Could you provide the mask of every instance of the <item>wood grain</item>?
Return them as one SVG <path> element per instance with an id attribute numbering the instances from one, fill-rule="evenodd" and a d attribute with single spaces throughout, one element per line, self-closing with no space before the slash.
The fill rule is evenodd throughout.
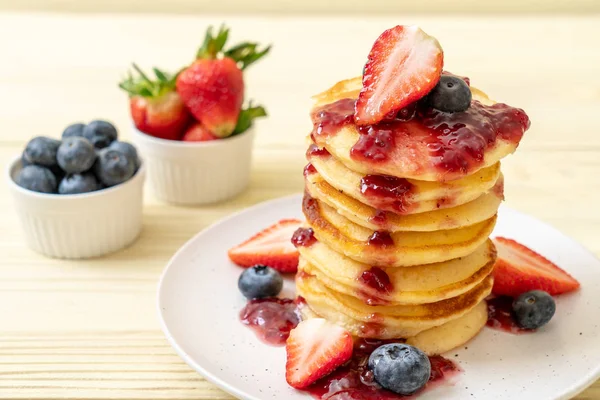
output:
<path id="1" fill-rule="evenodd" d="M 371 15 L 375 14 L 388 15 L 392 13 L 403 14 L 411 13 L 440 14 L 497 14 L 501 13 L 544 14 L 566 13 L 584 15 L 600 11 L 600 3 L 595 0 L 507 0 L 497 1 L 463 0 L 454 1 L 440 0 L 417 1 L 411 0 L 372 0 L 368 1 L 358 0 L 330 0 L 326 1 L 312 0 L 297 1 L 293 0 L 263 0 L 257 1 L 235 0 L 144 0 L 25 0 L 21 1 L 9 0 L 0 0 L 0 9 L 16 11 L 37 11 L 88 13 L 131 13 L 190 14 L 205 15 L 209 13 L 228 13 L 262 15 L 267 13 L 281 15 L 296 15 L 300 13 L 308 15 Z"/>
<path id="2" fill-rule="evenodd" d="M 301 170 L 304 164 L 304 137 L 310 127 L 307 116 L 311 96 L 340 79 L 359 74 L 371 43 L 381 30 L 399 22 L 420 24 L 444 44 L 447 69 L 470 76 L 474 84 L 499 99 L 526 109 L 534 124 L 517 153 L 504 161 L 507 204 L 551 223 L 599 255 L 600 141 L 595 115 L 600 108 L 600 54 L 595 50 L 600 32 L 600 17 L 434 17 L 324 18 L 259 16 L 247 18 L 141 15 L 0 14 L 0 53 L 4 57 L 0 67 L 0 160 L 5 166 L 33 135 L 58 136 L 67 123 L 100 117 L 113 120 L 127 139 L 130 125 L 125 96 L 115 86 L 131 61 L 174 69 L 190 60 L 206 26 L 225 20 L 233 27 L 234 39 L 249 38 L 276 44 L 270 57 L 248 72 L 248 94 L 269 108 L 270 117 L 259 124 L 250 189 L 237 198 L 216 206 L 197 208 L 176 207 L 159 203 L 148 191 L 144 212 L 144 230 L 139 240 L 129 248 L 105 258 L 81 261 L 50 260 L 25 248 L 3 175 L 0 192 L 0 399 L 225 399 L 231 398 L 198 376 L 175 355 L 159 330 L 155 310 L 156 281 L 169 258 L 191 236 L 217 219 L 255 203 L 302 190 Z M 600 400 L 600 384 L 596 384 L 576 399 Z"/>

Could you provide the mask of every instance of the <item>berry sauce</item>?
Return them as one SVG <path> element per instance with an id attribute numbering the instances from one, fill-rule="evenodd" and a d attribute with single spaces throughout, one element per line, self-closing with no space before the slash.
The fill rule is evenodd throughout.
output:
<path id="1" fill-rule="evenodd" d="M 361 193 L 368 198 L 370 202 L 378 208 L 392 210 L 401 213 L 405 213 L 410 210 L 411 203 L 410 198 L 414 185 L 405 179 L 386 175 L 366 175 L 361 180 Z"/>
<path id="2" fill-rule="evenodd" d="M 368 316 L 368 321 L 363 323 L 359 328 L 361 336 L 373 338 L 382 336 L 385 332 L 385 326 L 383 323 L 383 317 L 378 313 L 373 313 Z M 372 301 L 376 302 L 378 300 L 371 298 Z"/>
<path id="3" fill-rule="evenodd" d="M 311 175 L 317 172 L 316 168 L 310 163 L 308 163 L 305 167 L 303 172 L 305 177 L 309 175 Z"/>
<path id="4" fill-rule="evenodd" d="M 363 284 L 381 293 L 388 293 L 393 290 L 393 286 L 387 273 L 381 269 L 377 267 L 371 267 L 370 269 L 363 272 L 359 278 L 359 281 Z"/>
<path id="5" fill-rule="evenodd" d="M 316 242 L 316 238 L 315 238 L 313 229 L 309 228 L 299 227 L 294 233 L 291 240 L 293 245 L 297 247 L 301 246 L 306 247 L 310 246 Z"/>
<path id="6" fill-rule="evenodd" d="M 356 279 L 363 285 L 372 290 L 359 290 L 356 295 L 366 304 L 372 306 L 379 306 L 388 305 L 389 301 L 385 299 L 386 295 L 393 290 L 393 285 L 387 273 L 378 267 L 372 267 L 364 272 Z M 376 327 L 366 327 L 366 329 L 380 329 Z M 373 290 L 378 294 L 373 295 Z"/>
<path id="7" fill-rule="evenodd" d="M 342 100 L 329 104 L 314 111 L 312 117 L 314 125 L 311 137 L 314 141 L 319 136 L 327 136 L 335 134 L 340 129 L 344 126 L 354 122 L 354 109 L 355 99 L 342 99 Z"/>
<path id="8" fill-rule="evenodd" d="M 296 302 L 291 299 L 268 298 L 270 299 L 258 299 L 249 301 L 240 314 L 240 320 L 254 331 L 258 338 L 268 344 L 275 346 L 283 346 L 289 336 L 291 330 L 295 328 L 301 321 L 301 317 Z"/>
<path id="9" fill-rule="evenodd" d="M 377 210 L 374 215 L 370 216 L 368 219 L 368 221 L 376 225 L 383 227 L 387 226 L 388 219 L 387 216 L 386 212 L 381 210 Z"/>
<path id="10" fill-rule="evenodd" d="M 487 326 L 496 329 L 515 334 L 518 334 L 528 332 L 533 332 L 533 330 L 524 329 L 518 326 L 512 312 L 512 305 L 513 299 L 507 296 L 501 296 L 487 300 L 488 314 Z"/>
<path id="11" fill-rule="evenodd" d="M 385 231 L 375 231 L 369 238 L 367 244 L 370 246 L 375 246 L 383 249 L 394 246 L 394 242 L 389 232 Z"/>
<path id="12" fill-rule="evenodd" d="M 330 154 L 326 148 L 320 148 L 314 144 L 311 144 L 307 150 L 306 155 L 307 158 L 310 158 L 312 156 L 318 156 L 325 157 L 330 156 Z"/>
<path id="13" fill-rule="evenodd" d="M 384 389 L 375 382 L 373 374 L 367 367 L 369 356 L 375 349 L 384 344 L 400 341 L 386 341 L 366 339 L 360 339 L 355 343 L 353 355 L 349 362 L 335 371 L 330 375 L 318 381 L 307 389 L 305 391 L 310 393 L 314 398 L 323 400 L 327 399 L 367 400 L 386 400 L 405 399 L 413 396 L 403 396 Z M 432 383 L 439 382 L 459 372 L 458 366 L 451 361 L 439 356 L 431 356 L 430 360 L 432 369 L 429 381 L 422 391 L 432 386 Z"/>
<path id="14" fill-rule="evenodd" d="M 319 205 L 316 200 L 306 192 L 305 192 L 302 205 L 302 209 L 305 215 L 309 221 L 317 221 L 321 218 L 319 209 Z"/>
<path id="15" fill-rule="evenodd" d="M 475 99 L 465 112 L 447 113 L 431 108 L 424 101 L 417 102 L 402 110 L 390 119 L 384 120 L 374 125 L 359 126 L 359 138 L 350 151 L 350 157 L 358 161 L 377 164 L 390 161 L 395 151 L 401 156 L 422 159 L 428 156 L 432 165 L 442 174 L 447 173 L 465 174 L 483 164 L 485 151 L 500 139 L 517 145 L 530 125 L 530 120 L 523 110 L 500 103 L 485 105 Z M 344 126 L 354 123 L 355 99 L 343 99 L 321 107 L 312 112 L 313 128 L 311 136 L 318 145 L 329 136 L 334 135 Z"/>

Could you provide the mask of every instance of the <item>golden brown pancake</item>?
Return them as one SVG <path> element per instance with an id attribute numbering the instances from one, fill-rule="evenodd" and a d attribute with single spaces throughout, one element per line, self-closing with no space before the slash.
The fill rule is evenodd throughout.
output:
<path id="1" fill-rule="evenodd" d="M 354 102 L 362 86 L 362 79 L 360 77 L 340 82 L 314 98 L 317 100 L 312 113 L 315 128 L 310 137 L 320 147 L 325 147 L 333 156 L 352 170 L 364 174 L 381 174 L 426 181 L 449 181 L 473 174 L 480 169 L 496 164 L 499 160 L 515 151 L 525 130 L 529 128 L 529 119 L 522 110 L 495 102 L 482 92 L 472 88 L 473 100 L 471 107 L 465 112 L 441 115 L 435 110 L 420 120 L 399 121 L 392 124 L 384 122 L 374 126 L 359 129 L 353 122 Z M 378 145 L 368 144 L 370 139 L 378 141 Z M 381 148 L 387 149 L 383 157 Z"/>
<path id="2" fill-rule="evenodd" d="M 358 298 L 370 305 L 415 304 L 432 303 L 460 295 L 472 289 L 483 281 L 492 271 L 496 256 L 494 244 L 489 240 L 467 256 L 444 262 L 404 268 L 386 267 L 378 268 L 357 262 L 334 251 L 324 244 L 317 241 L 308 247 L 298 247 L 301 256 L 299 270 L 315 277 L 330 289 Z"/>
<path id="3" fill-rule="evenodd" d="M 406 339 L 406 343 L 416 346 L 428 355 L 438 355 L 449 351 L 463 345 L 476 336 L 485 325 L 487 320 L 487 306 L 485 300 L 478 304 L 471 310 L 464 315 L 439 326 L 425 330 L 412 337 Z M 304 319 L 321 317 L 306 305 L 301 310 Z M 403 338 L 392 338 L 401 340 Z"/>
<path id="4" fill-rule="evenodd" d="M 503 177 L 501 176 L 492 190 L 467 203 L 450 208 L 440 208 L 433 211 L 402 215 L 395 213 L 378 210 L 357 200 L 327 183 L 317 171 L 306 176 L 306 191 L 312 197 L 337 210 L 337 212 L 355 223 L 369 229 L 376 230 L 384 230 L 393 232 L 400 231 L 432 231 L 452 229 L 472 225 L 492 218 L 497 212 L 503 198 Z"/>
<path id="5" fill-rule="evenodd" d="M 415 305 L 369 306 L 357 298 L 331 290 L 315 277 L 304 273 L 299 273 L 296 278 L 296 283 L 298 294 L 303 297 L 312 311 L 321 316 L 345 328 L 354 336 L 369 338 L 390 339 L 412 337 L 423 331 L 443 324 L 461 317 L 467 313 L 490 294 L 493 283 L 493 277 L 489 276 L 470 291 L 458 296 L 439 302 Z"/>
<path id="6" fill-rule="evenodd" d="M 429 355 L 438 355 L 446 352 L 463 345 L 477 335 L 486 324 L 488 316 L 487 305 L 485 299 L 471 310 L 461 317 L 431 329 L 423 331 L 411 338 L 407 338 L 406 343 L 416 347 Z"/>
<path id="7" fill-rule="evenodd" d="M 362 263 L 374 266 L 396 267 L 420 265 L 445 261 L 468 255 L 485 242 L 495 226 L 496 216 L 482 222 L 461 228 L 430 232 L 404 232 L 400 231 L 390 233 L 372 230 L 354 223 L 340 214 L 333 208 L 305 194 L 303 205 L 303 211 L 309 225 L 313 230 L 316 238 L 334 250 Z"/>
<path id="8" fill-rule="evenodd" d="M 478 171 L 473 174 L 457 180 L 446 182 L 432 182 L 390 177 L 368 176 L 350 170 L 342 163 L 331 156 L 319 155 L 318 150 L 307 152 L 307 159 L 314 167 L 322 179 L 336 190 L 345 194 L 366 205 L 378 210 L 393 212 L 399 214 L 412 214 L 454 207 L 474 200 L 492 189 L 500 178 L 500 164 L 498 163 Z M 381 187 L 378 181 L 389 186 Z M 309 174 L 309 179 L 316 174 Z"/>

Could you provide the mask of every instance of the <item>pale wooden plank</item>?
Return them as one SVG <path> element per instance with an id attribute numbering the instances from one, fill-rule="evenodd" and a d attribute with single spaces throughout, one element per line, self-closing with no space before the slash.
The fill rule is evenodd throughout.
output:
<path id="1" fill-rule="evenodd" d="M 34 0 L 22 1 L 0 0 L 0 9 L 26 11 L 107 13 L 167 13 L 198 14 L 232 12 L 240 14 L 263 14 L 267 13 L 289 15 L 300 13 L 309 14 L 328 14 L 333 15 L 348 14 L 353 15 L 403 13 L 435 13 L 456 14 L 469 13 L 473 14 L 486 13 L 572 13 L 583 14 L 591 12 L 597 12 L 600 8 L 595 0 L 530 0 L 525 2 L 517 0 L 491 1 L 467 0 L 452 1 L 444 0 L 417 1 L 411 0 L 372 0 L 367 2 L 360 0 L 331 0 L 327 1 L 309 0 L 302 1 L 286 0 L 264 0 L 256 1 L 234 0 L 221 1 L 203 0 L 148 0 L 144 1 L 134 0 Z"/>

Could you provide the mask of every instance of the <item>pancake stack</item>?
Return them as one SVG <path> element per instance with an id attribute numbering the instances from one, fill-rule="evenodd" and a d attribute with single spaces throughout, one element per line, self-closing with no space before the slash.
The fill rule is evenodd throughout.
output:
<path id="1" fill-rule="evenodd" d="M 305 301 L 304 313 L 308 316 L 320 316 L 338 324 L 357 337 L 379 339 L 402 339 L 429 354 L 439 354 L 461 345 L 476 335 L 487 321 L 486 297 L 491 293 L 493 279 L 491 274 L 496 256 L 495 248 L 489 238 L 496 222 L 496 214 L 503 197 L 503 180 L 499 160 L 514 151 L 530 122 L 521 110 L 495 103 L 479 90 L 472 88 L 473 102 L 467 111 L 454 114 L 404 109 L 391 121 L 359 128 L 353 121 L 354 104 L 362 85 L 361 77 L 341 82 L 318 96 L 311 114 L 314 128 L 309 138 L 303 207 L 307 225 L 295 233 L 293 240 L 300 254 L 299 270 L 296 279 L 298 293 Z"/>

